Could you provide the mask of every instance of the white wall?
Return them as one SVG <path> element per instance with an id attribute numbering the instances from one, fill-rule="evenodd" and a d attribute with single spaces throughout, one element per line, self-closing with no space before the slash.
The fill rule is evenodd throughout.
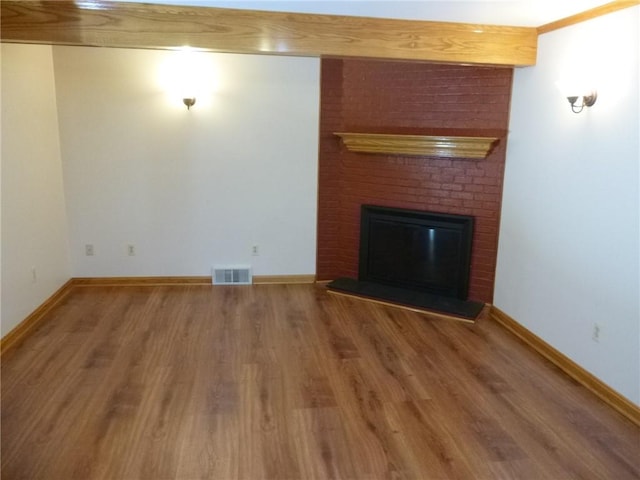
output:
<path id="1" fill-rule="evenodd" d="M 494 303 L 499 308 L 632 401 L 640 404 L 640 224 L 639 165 L 640 161 L 639 80 L 639 41 L 640 7 L 634 7 L 540 36 L 537 66 L 515 70 Z M 570 76 L 572 71 L 591 69 L 590 75 L 598 92 L 597 104 L 579 114 L 572 113 L 566 100 L 555 87 L 556 81 Z M 592 338 L 595 324 L 600 328 L 599 342 Z M 585 54 L 591 57 L 586 67 L 581 62 Z"/>
<path id="2" fill-rule="evenodd" d="M 1 334 L 5 335 L 49 297 L 71 277 L 58 131 L 52 49 L 48 46 L 2 44 L 0 48 L 2 73 L 2 133 L 1 248 L 2 252 L 1 307 Z"/>
<path id="3" fill-rule="evenodd" d="M 208 275 L 213 264 L 252 263 L 255 275 L 315 274 L 318 125 L 319 117 L 319 59 L 199 53 L 214 70 L 216 89 L 210 99 L 198 95 L 196 105 L 188 112 L 180 98 L 168 98 L 158 84 L 158 70 L 175 52 L 57 46 L 53 47 L 72 254 L 73 276 Z M 94 244 L 95 256 L 85 256 L 85 244 Z M 127 255 L 127 244 L 135 244 L 136 256 Z M 251 256 L 252 245 L 259 245 L 259 256 Z"/>

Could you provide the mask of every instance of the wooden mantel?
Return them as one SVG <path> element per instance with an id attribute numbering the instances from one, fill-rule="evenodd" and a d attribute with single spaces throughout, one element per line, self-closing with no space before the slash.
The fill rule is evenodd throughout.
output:
<path id="1" fill-rule="evenodd" d="M 100 0 L 75 1 L 69 0 L 44 0 L 40 1 L 2 0 L 0 4 L 0 34 L 2 42 L 135 48 L 169 49 L 187 45 L 196 48 L 220 52 L 311 56 L 332 56 L 514 66 L 535 65 L 538 33 L 535 28 L 326 15 L 134 3 Z"/>
<path id="2" fill-rule="evenodd" d="M 454 158 L 479 159 L 486 158 L 498 141 L 499 137 L 469 136 L 445 136 L 390 134 L 334 132 L 337 136 L 341 137 L 344 144 L 349 151 L 357 152 L 383 154 L 391 154 L 407 156 L 420 156 Z"/>

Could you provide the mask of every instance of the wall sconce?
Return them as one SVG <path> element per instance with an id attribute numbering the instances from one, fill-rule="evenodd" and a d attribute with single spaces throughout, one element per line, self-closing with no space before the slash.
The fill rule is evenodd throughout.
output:
<path id="1" fill-rule="evenodd" d="M 185 106 L 186 106 L 188 110 L 196 103 L 196 98 L 194 97 L 186 97 L 182 99 Z"/>
<path id="2" fill-rule="evenodd" d="M 197 98 L 199 106 L 206 106 L 210 101 L 213 90 L 216 84 L 211 55 L 203 51 L 195 50 L 189 47 L 183 47 L 171 52 L 165 52 L 164 61 L 159 65 L 158 74 L 158 82 L 161 89 L 165 91 L 170 102 L 174 104 L 181 101 L 188 110 L 195 105 Z"/>
<path id="3" fill-rule="evenodd" d="M 597 92 L 594 90 L 585 95 L 579 96 L 570 95 L 566 97 L 571 105 L 571 108 L 574 113 L 579 113 L 586 107 L 590 107 L 594 105 L 597 99 Z M 582 100 L 580 104 L 576 105 L 580 97 Z"/>
<path id="4" fill-rule="evenodd" d="M 581 74 L 576 74 L 570 78 L 556 81 L 556 86 L 561 93 L 566 97 L 569 102 L 574 113 L 580 113 L 586 107 L 590 107 L 594 105 L 597 99 L 597 93 L 595 89 L 591 88 L 588 82 L 581 79 L 586 78 L 591 78 L 593 75 Z"/>

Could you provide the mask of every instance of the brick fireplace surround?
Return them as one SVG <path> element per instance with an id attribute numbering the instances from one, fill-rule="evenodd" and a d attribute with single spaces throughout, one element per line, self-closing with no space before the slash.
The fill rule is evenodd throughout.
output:
<path id="1" fill-rule="evenodd" d="M 360 217 L 360 205 L 369 204 L 475 216 L 469 299 L 492 303 L 497 250 L 510 96 L 513 72 L 512 68 L 444 65 L 371 60 L 322 59 L 319 173 L 317 279 L 327 280 L 343 277 L 357 278 Z M 500 141 L 486 159 L 479 160 L 397 156 L 348 152 L 334 132 L 433 134 L 500 137 Z"/>

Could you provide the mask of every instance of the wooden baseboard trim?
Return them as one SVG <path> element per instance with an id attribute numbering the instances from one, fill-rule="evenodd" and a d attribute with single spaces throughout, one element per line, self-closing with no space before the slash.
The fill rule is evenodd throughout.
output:
<path id="1" fill-rule="evenodd" d="M 315 275 L 275 275 L 271 276 L 267 275 L 262 275 L 258 276 L 253 276 L 253 283 L 256 284 L 311 284 L 315 283 Z"/>
<path id="2" fill-rule="evenodd" d="M 150 277 L 92 277 L 72 278 L 73 286 L 87 287 L 90 286 L 148 286 L 171 285 L 212 285 L 212 281 L 211 276 L 169 276 L 157 277 L 154 276 Z M 315 275 L 263 275 L 261 276 L 253 276 L 253 284 L 313 284 L 315 281 Z"/>
<path id="3" fill-rule="evenodd" d="M 517 337 L 568 375 L 593 393 L 611 407 L 623 415 L 635 424 L 640 426 L 640 407 L 635 404 L 617 392 L 570 359 L 495 306 L 491 307 L 490 318 Z"/>
<path id="4" fill-rule="evenodd" d="M 146 277 L 141 276 L 139 277 L 77 277 L 72 279 L 73 286 L 83 287 L 96 286 L 150 286 L 173 285 L 211 285 L 211 276 L 156 276 Z"/>
<path id="5" fill-rule="evenodd" d="M 0 340 L 0 358 L 4 357 L 12 350 L 19 345 L 41 325 L 46 316 L 46 314 L 65 298 L 73 290 L 73 279 L 70 279 L 21 322 L 3 337 Z"/>

